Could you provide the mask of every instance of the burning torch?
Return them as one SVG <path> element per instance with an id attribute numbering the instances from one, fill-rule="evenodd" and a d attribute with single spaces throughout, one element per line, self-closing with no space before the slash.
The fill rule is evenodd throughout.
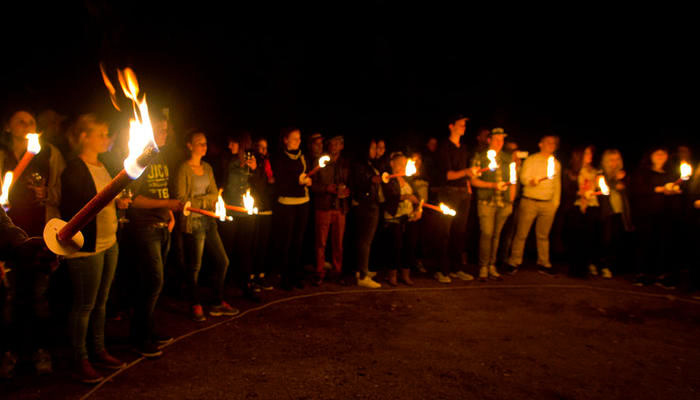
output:
<path id="1" fill-rule="evenodd" d="M 415 165 L 415 161 L 409 158 L 406 163 L 405 173 L 397 174 L 391 174 L 384 172 L 381 177 L 382 181 L 386 184 L 392 179 L 401 176 L 413 176 L 417 171 Z"/>

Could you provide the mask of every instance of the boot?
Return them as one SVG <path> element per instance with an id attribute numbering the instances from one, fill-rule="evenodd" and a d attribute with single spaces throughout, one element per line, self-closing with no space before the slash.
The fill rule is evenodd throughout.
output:
<path id="1" fill-rule="evenodd" d="M 398 285 L 397 278 L 397 270 L 393 269 L 394 270 L 390 270 L 388 276 L 388 281 L 389 285 L 396 287 Z"/>
<path id="2" fill-rule="evenodd" d="M 414 284 L 410 277 L 410 269 L 409 269 L 406 268 L 401 270 L 401 278 L 404 283 L 409 286 L 413 286 Z"/>

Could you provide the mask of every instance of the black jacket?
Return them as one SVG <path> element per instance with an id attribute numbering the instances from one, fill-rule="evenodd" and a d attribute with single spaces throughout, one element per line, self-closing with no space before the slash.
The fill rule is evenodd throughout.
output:
<path id="1" fill-rule="evenodd" d="M 401 200 L 401 191 L 398 179 L 392 179 L 386 184 L 382 184 L 383 195 L 385 196 L 384 211 L 393 216 L 397 213 L 398 207 Z M 421 200 L 420 196 L 414 184 L 414 180 L 410 178 L 405 178 L 406 181 L 412 189 L 414 195 L 420 200 Z"/>
<path id="2" fill-rule="evenodd" d="M 62 218 L 67 221 L 71 218 L 87 203 L 97 194 L 95 183 L 86 164 L 80 158 L 76 158 L 68 162 L 68 163 L 61 176 L 61 192 L 62 196 L 59 208 Z M 86 252 L 94 252 L 96 247 L 97 227 L 95 219 L 92 219 L 81 231 L 85 240 L 81 251 Z M 115 175 L 115 169 L 104 164 L 112 177 Z"/>
<path id="3" fill-rule="evenodd" d="M 299 176 L 303 173 L 308 173 L 309 169 L 303 154 L 296 159 L 291 158 L 286 151 L 281 151 L 278 157 L 275 158 L 272 164 L 272 168 L 275 174 L 275 182 L 276 196 L 280 197 L 305 197 L 308 192 L 305 186 L 299 184 Z"/>

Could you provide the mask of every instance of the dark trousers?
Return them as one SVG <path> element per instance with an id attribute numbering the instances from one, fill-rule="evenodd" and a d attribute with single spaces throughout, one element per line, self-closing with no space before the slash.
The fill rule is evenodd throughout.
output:
<path id="1" fill-rule="evenodd" d="M 418 237 L 419 225 L 417 222 L 408 222 L 407 218 L 402 218 L 396 222 L 384 222 L 384 230 L 386 237 L 386 243 L 390 244 L 390 248 L 387 253 L 387 258 L 386 262 L 387 270 L 408 269 L 415 267 L 416 261 L 416 245 Z"/>
<path id="2" fill-rule="evenodd" d="M 309 203 L 298 205 L 285 205 L 277 203 L 274 213 L 276 222 L 277 232 L 278 254 L 280 258 L 280 266 L 283 286 L 292 286 L 302 281 L 303 277 L 303 271 L 301 263 L 301 253 L 303 240 L 309 216 Z"/>
<path id="3" fill-rule="evenodd" d="M 655 276 L 661 274 L 664 270 L 664 266 L 669 260 L 665 257 L 667 241 L 672 234 L 668 220 L 668 216 L 664 214 L 658 214 L 654 215 L 647 215 L 638 220 L 637 227 L 639 238 L 637 269 L 637 273 Z"/>
<path id="4" fill-rule="evenodd" d="M 256 223 L 255 236 L 256 239 L 253 248 L 255 254 L 253 264 L 253 274 L 259 274 L 263 273 L 267 274 L 271 273 L 269 252 L 270 250 L 270 237 L 272 225 L 273 214 L 261 214 L 255 217 L 255 225 Z"/>
<path id="5" fill-rule="evenodd" d="M 202 265 L 202 259 L 205 253 L 211 258 L 214 275 L 213 281 L 214 291 L 214 304 L 220 304 L 223 300 L 224 284 L 227 270 L 229 264 L 229 260 L 218 232 L 216 221 L 208 217 L 194 218 L 192 222 L 192 233 L 183 233 L 183 241 L 185 252 L 185 257 L 187 268 L 187 282 L 189 298 L 191 304 L 196 305 L 201 303 L 198 281 L 200 272 Z"/>
<path id="6" fill-rule="evenodd" d="M 466 240 L 467 226 L 470 209 L 470 194 L 465 191 L 460 191 L 448 190 L 444 193 L 441 192 L 440 201 L 444 203 L 456 211 L 456 216 L 441 215 L 441 223 L 442 231 L 440 237 L 440 267 L 443 274 L 447 274 L 463 269 L 466 262 Z"/>
<path id="7" fill-rule="evenodd" d="M 568 257 L 570 269 L 569 274 L 577 276 L 585 276 L 589 264 L 598 264 L 600 256 L 601 220 L 599 207 L 587 207 L 583 213 L 577 205 L 568 213 L 567 230 L 569 233 Z"/>
<path id="8" fill-rule="evenodd" d="M 44 349 L 50 344 L 49 335 L 52 330 L 50 323 L 50 311 L 48 297 L 48 292 L 50 280 L 50 274 L 30 268 L 19 265 L 13 270 L 16 274 L 15 320 L 17 332 L 18 347 L 19 353 L 26 354 L 40 348 Z"/>
<path id="9" fill-rule="evenodd" d="M 139 280 L 139 289 L 135 297 L 134 313 L 131 328 L 132 341 L 140 342 L 148 342 L 152 340 L 154 321 L 154 313 L 156 304 L 163 287 L 164 260 L 166 260 L 170 244 L 170 234 L 166 228 L 142 226 L 131 226 L 130 231 L 133 249 L 138 258 L 138 265 L 137 269 Z"/>
<path id="10" fill-rule="evenodd" d="M 378 226 L 380 211 L 379 205 L 374 203 L 362 203 L 355 208 L 356 218 L 356 222 L 357 232 L 356 236 L 357 252 L 357 269 L 360 273 L 360 278 L 364 279 L 367 274 L 369 267 L 370 254 L 373 240 Z"/>

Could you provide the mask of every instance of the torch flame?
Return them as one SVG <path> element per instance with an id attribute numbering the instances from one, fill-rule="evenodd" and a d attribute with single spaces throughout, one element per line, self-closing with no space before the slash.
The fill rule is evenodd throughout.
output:
<path id="1" fill-rule="evenodd" d="M 680 170 L 681 178 L 682 180 L 686 181 L 691 178 L 692 173 L 692 169 L 691 165 L 686 162 L 682 162 L 680 166 Z"/>
<path id="2" fill-rule="evenodd" d="M 139 89 L 135 74 L 131 69 L 127 68 L 123 72 L 118 70 L 119 80 L 126 97 L 132 100 L 134 107 L 134 118 L 130 120 L 129 141 L 128 143 L 129 153 L 127 157 L 124 161 L 124 168 L 128 175 L 133 179 L 138 178 L 143 172 L 145 168 L 139 165 L 137 160 L 150 145 L 155 149 L 158 149 L 154 139 L 153 130 L 148 111 L 145 93 L 141 101 L 138 100 L 138 93 Z"/>
<path id="3" fill-rule="evenodd" d="M 450 208 L 446 205 L 444 203 L 440 203 L 440 205 L 439 206 L 443 214 L 451 216 L 455 216 L 456 215 L 456 211 Z"/>
<path id="4" fill-rule="evenodd" d="M 13 178 L 13 171 L 8 171 L 5 175 L 2 184 L 2 190 L 0 193 L 0 206 L 6 207 L 9 203 L 9 193 Z"/>
<path id="5" fill-rule="evenodd" d="M 608 196 L 610 195 L 610 191 L 608 186 L 606 183 L 605 178 L 602 174 L 598 179 L 598 185 L 600 189 L 601 194 Z"/>
<path id="6" fill-rule="evenodd" d="M 491 161 L 488 165 L 488 167 L 491 171 L 495 171 L 498 167 L 497 161 L 496 160 L 496 156 L 497 154 L 495 150 L 488 150 L 487 154 L 487 158 Z"/>
<path id="7" fill-rule="evenodd" d="M 547 178 L 549 179 L 553 179 L 555 174 L 555 160 L 553 156 L 548 157 L 547 166 Z"/>
<path id="8" fill-rule="evenodd" d="M 330 160 L 330 156 L 326 155 L 320 157 L 318 163 L 320 168 L 325 168 L 325 167 Z"/>
<path id="9" fill-rule="evenodd" d="M 39 142 L 39 134 L 35 133 L 30 133 L 25 136 L 28 140 L 28 142 L 27 151 L 35 155 L 41 151 L 41 146 Z"/>
<path id="10" fill-rule="evenodd" d="M 218 199 L 215 206 L 215 213 L 218 218 L 222 222 L 226 220 L 226 209 L 224 201 L 221 195 L 221 191 L 220 189 Z"/>
<path id="11" fill-rule="evenodd" d="M 254 207 L 254 199 L 250 194 L 250 189 L 248 189 L 243 197 L 244 208 L 246 209 L 249 215 L 258 214 L 258 210 L 257 207 Z"/>
<path id="12" fill-rule="evenodd" d="M 410 159 L 408 159 L 406 164 L 405 175 L 406 176 L 413 176 L 417 171 L 414 160 Z"/>
<path id="13" fill-rule="evenodd" d="M 516 163 L 514 162 L 512 162 L 509 164 L 510 176 L 509 178 L 510 184 L 514 185 L 517 184 L 517 176 Z"/>
<path id="14" fill-rule="evenodd" d="M 121 111 L 119 106 L 118 105 L 116 97 L 116 91 L 114 87 L 108 77 L 105 71 L 102 63 L 100 63 L 100 69 L 103 80 L 104 83 L 108 90 L 110 94 L 110 99 L 115 108 L 119 111 Z"/>

